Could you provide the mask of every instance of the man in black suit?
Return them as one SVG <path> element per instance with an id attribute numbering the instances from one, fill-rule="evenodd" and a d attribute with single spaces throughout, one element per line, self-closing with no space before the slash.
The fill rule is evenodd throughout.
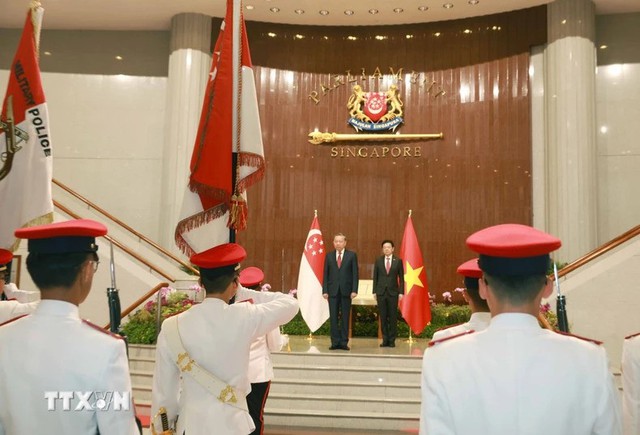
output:
<path id="1" fill-rule="evenodd" d="M 373 292 L 377 302 L 383 338 L 380 347 L 395 347 L 395 341 L 397 334 L 397 313 L 398 301 L 404 293 L 404 274 L 402 260 L 393 254 L 394 250 L 394 243 L 390 240 L 385 240 L 381 243 L 383 255 L 377 258 L 375 262 L 373 274 Z"/>
<path id="2" fill-rule="evenodd" d="M 331 338 L 331 350 L 339 349 L 350 350 L 348 343 L 349 318 L 351 306 L 351 300 L 357 296 L 359 280 L 358 275 L 358 264 L 356 252 L 345 250 L 347 241 L 343 233 L 339 233 L 334 236 L 333 242 L 335 250 L 326 255 L 324 264 L 323 297 L 329 301 Z"/>

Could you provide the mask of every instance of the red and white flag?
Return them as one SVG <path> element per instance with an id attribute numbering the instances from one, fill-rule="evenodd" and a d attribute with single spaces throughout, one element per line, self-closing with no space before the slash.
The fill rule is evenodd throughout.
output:
<path id="1" fill-rule="evenodd" d="M 404 271 L 405 295 L 400 302 L 400 309 L 403 317 L 412 330 L 416 335 L 421 333 L 431 320 L 431 313 L 428 288 L 427 278 L 422 255 L 412 221 L 411 214 L 409 214 L 405 228 L 400 252 L 400 256 L 404 263 Z"/>
<path id="2" fill-rule="evenodd" d="M 319 225 L 317 215 L 313 221 L 306 240 L 304 249 L 301 260 L 298 280 L 297 293 L 301 314 L 311 332 L 314 332 L 323 325 L 329 317 L 329 310 L 327 302 L 322 295 L 323 275 L 323 270 L 326 253 L 325 247 Z"/>
<path id="3" fill-rule="evenodd" d="M 214 50 L 209 81 L 206 88 L 199 126 L 192 154 L 188 187 L 184 197 L 180 218 L 175 231 L 176 244 L 188 256 L 229 241 L 228 223 L 232 199 L 236 193 L 244 193 L 247 188 L 262 178 L 265 166 L 262 138 L 255 84 L 244 21 L 239 0 L 227 0 L 227 11 Z M 233 178 L 234 165 L 239 173 Z M 235 166 L 234 157 L 238 157 Z"/>
<path id="4" fill-rule="evenodd" d="M 52 170 L 52 144 L 49 132 L 49 124 L 47 107 L 41 83 L 38 55 L 43 9 L 35 6 L 28 13 L 20 42 L 11 67 L 8 85 L 2 108 L 0 119 L 0 204 L 2 204 L 2 217 L 0 221 L 0 247 L 15 250 L 18 244 L 14 236 L 14 232 L 17 228 L 52 222 L 53 206 L 51 190 Z"/>

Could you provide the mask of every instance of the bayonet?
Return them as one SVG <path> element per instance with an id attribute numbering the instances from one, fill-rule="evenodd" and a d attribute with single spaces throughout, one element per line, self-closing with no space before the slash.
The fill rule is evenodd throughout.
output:
<path id="1" fill-rule="evenodd" d="M 119 333 L 121 318 L 121 308 L 119 294 L 118 290 L 116 286 L 115 271 L 114 253 L 112 241 L 110 239 L 110 265 L 111 287 L 107 289 L 107 293 L 110 319 L 110 331 L 113 333 Z"/>
<path id="2" fill-rule="evenodd" d="M 568 333 L 569 331 L 568 319 L 566 309 L 566 303 L 565 296 L 561 294 L 557 266 L 555 261 L 553 265 L 554 271 L 554 277 L 557 299 L 556 312 L 558 319 L 558 330 L 562 332 Z"/>

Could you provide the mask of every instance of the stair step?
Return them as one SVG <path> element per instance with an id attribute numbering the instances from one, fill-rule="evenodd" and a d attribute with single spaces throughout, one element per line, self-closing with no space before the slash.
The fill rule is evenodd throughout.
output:
<path id="1" fill-rule="evenodd" d="M 317 410 L 282 408 L 271 408 L 268 404 L 265 410 L 265 422 L 270 425 L 280 425 L 284 426 L 291 425 L 306 427 L 345 428 L 352 428 L 378 430 L 402 430 L 415 431 L 419 426 L 419 415 L 407 413 L 384 414 L 379 412 L 362 412 L 334 410 L 329 413 Z"/>
<path id="2" fill-rule="evenodd" d="M 406 354 L 386 354 L 378 349 L 377 343 L 363 343 L 356 340 L 350 352 L 277 352 L 272 354 L 275 373 L 265 411 L 265 419 L 267 426 L 323 428 L 339 432 L 341 428 L 357 428 L 374 432 L 382 430 L 418 432 L 421 398 L 420 389 L 422 358 L 422 350 L 413 348 Z M 142 406 L 151 406 L 151 387 L 155 362 L 155 346 L 143 346 L 130 348 L 130 369 L 136 403 Z M 358 348 L 368 353 L 356 353 Z"/>
<path id="3" fill-rule="evenodd" d="M 325 366 L 319 365 L 303 366 L 288 364 L 275 364 L 274 367 L 275 378 L 288 377 L 298 377 L 309 380 L 320 380 L 325 379 L 359 381 L 382 382 L 391 379 L 395 382 L 404 382 L 408 383 L 415 382 L 419 384 L 421 370 L 417 368 L 382 367 L 334 366 Z"/>

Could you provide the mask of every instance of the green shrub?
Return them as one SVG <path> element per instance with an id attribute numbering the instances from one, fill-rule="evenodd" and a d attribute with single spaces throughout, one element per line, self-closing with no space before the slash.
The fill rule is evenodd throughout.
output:
<path id="1" fill-rule="evenodd" d="M 427 326 L 421 334 L 416 337 L 423 338 L 431 338 L 434 332 L 440 328 L 465 322 L 469 320 L 471 314 L 470 309 L 467 305 L 462 306 L 456 305 L 435 304 L 431 306 L 432 316 L 431 324 Z M 355 318 L 352 331 L 353 337 L 378 337 L 378 312 L 376 306 L 357 306 L 353 305 L 353 311 Z M 309 335 L 310 331 L 299 312 L 290 322 L 283 326 L 283 333 L 291 335 Z M 409 327 L 401 316 L 400 312 L 398 312 L 398 337 L 409 337 Z M 313 335 L 330 335 L 330 321 L 328 319 Z"/>
<path id="2" fill-rule="evenodd" d="M 122 334 L 126 336 L 129 343 L 134 344 L 154 344 L 157 333 L 157 304 L 155 300 L 150 300 L 144 306 L 128 316 L 128 321 L 122 326 Z M 164 293 L 161 299 L 161 322 L 168 317 L 179 313 L 188 309 L 193 305 L 194 301 L 188 298 L 188 294 L 168 288 L 160 290 Z"/>

